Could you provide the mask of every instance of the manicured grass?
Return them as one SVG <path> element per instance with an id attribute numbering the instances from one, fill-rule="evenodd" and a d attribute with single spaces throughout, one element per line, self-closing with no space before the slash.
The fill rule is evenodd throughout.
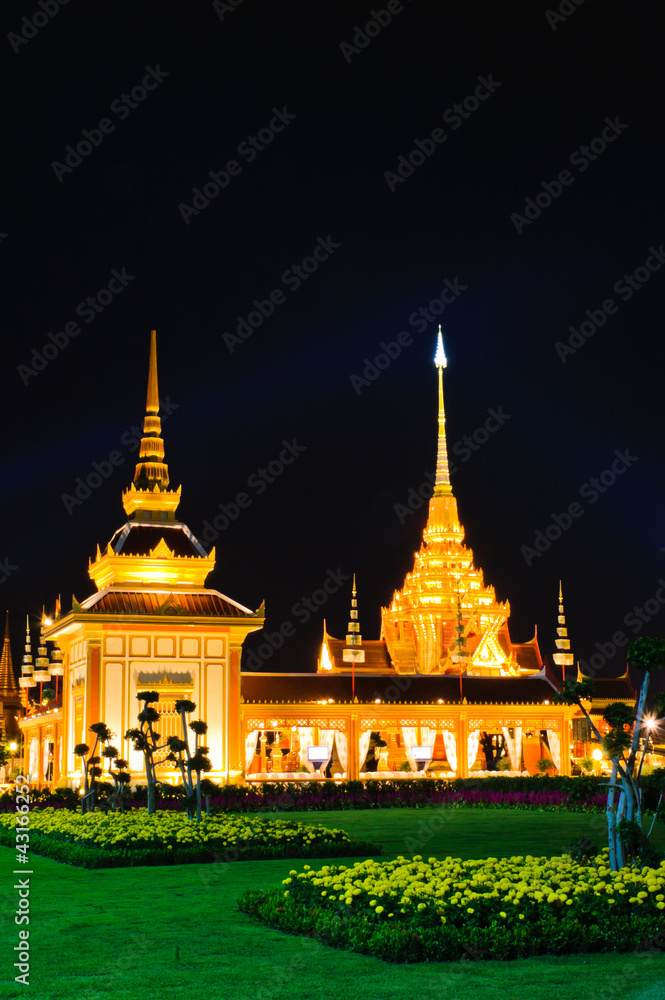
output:
<path id="1" fill-rule="evenodd" d="M 590 837 L 600 848 L 607 844 L 605 814 L 559 813 L 507 810 L 455 810 L 433 807 L 420 809 L 403 809 L 351 811 L 270 813 L 277 818 L 287 818 L 305 823 L 318 823 L 343 829 L 351 836 L 374 841 L 382 845 L 384 856 L 399 854 L 448 855 L 469 859 L 491 856 L 502 857 L 531 854 L 536 856 L 566 853 L 572 841 L 582 836 Z M 665 851 L 665 824 L 658 823 L 651 838 L 659 849 Z"/>
<path id="2" fill-rule="evenodd" d="M 261 926 L 237 911 L 235 898 L 247 888 L 277 884 L 294 865 L 292 861 L 236 862 L 231 864 L 85 871 L 32 855 L 30 944 L 33 955 L 29 990 L 13 982 L 11 950 L 18 937 L 13 918 L 16 902 L 13 852 L 0 848 L 3 972 L 0 999 L 30 995 L 31 1000 L 155 1000 L 200 1000 L 331 1000 L 359 1000 L 366 997 L 394 1000 L 414 996 L 422 1000 L 477 1000 L 488 995 L 494 1000 L 548 999 L 577 1000 L 620 997 L 624 1000 L 658 1000 L 665 995 L 665 955 L 649 953 L 533 959 L 509 963 L 468 961 L 395 967 L 371 958 L 328 948 L 313 940 L 288 936 Z M 532 853 L 558 853 L 575 837 L 588 832 L 595 816 L 491 811 L 453 812 L 418 853 L 440 855 L 451 853 L 465 858 Z M 350 833 L 383 843 L 386 854 L 408 853 L 404 841 L 441 811 L 425 809 L 306 814 L 298 819 L 345 829 Z"/>

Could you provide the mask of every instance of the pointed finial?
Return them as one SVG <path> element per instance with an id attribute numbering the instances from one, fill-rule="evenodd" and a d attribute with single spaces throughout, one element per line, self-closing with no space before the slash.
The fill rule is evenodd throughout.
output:
<path id="1" fill-rule="evenodd" d="M 156 331 L 152 330 L 151 337 L 146 412 L 143 424 L 143 434 L 140 444 L 139 457 L 134 476 L 134 486 L 128 497 L 123 499 L 127 512 L 131 513 L 138 507 L 136 491 L 148 491 L 158 493 L 165 493 L 169 484 L 168 467 L 164 460 L 164 444 L 161 434 L 161 421 L 159 415 L 159 402 L 156 347 Z M 139 505 L 151 510 L 149 498 L 143 497 Z M 156 509 L 162 509 L 160 498 Z"/>
<path id="2" fill-rule="evenodd" d="M 557 636 L 555 643 L 558 652 L 553 654 L 553 660 L 555 664 L 562 667 L 562 673 L 563 679 L 565 682 L 565 667 L 574 665 L 574 659 L 573 655 L 570 651 L 570 642 L 567 629 L 562 594 L 562 582 L 559 580 L 559 595 Z"/>
<path id="3" fill-rule="evenodd" d="M 352 593 L 352 597 L 355 598 L 357 593 L 356 588 L 356 576 L 354 572 L 353 576 Z"/>
<path id="4" fill-rule="evenodd" d="M 146 413 L 156 415 L 159 411 L 159 399 L 157 369 L 156 342 L 156 330 L 151 330 L 150 350 L 149 369 L 146 408 Z"/>
<path id="5" fill-rule="evenodd" d="M 435 496 L 448 495 L 452 494 L 449 471 L 445 427 L 445 416 L 443 392 L 443 368 L 447 366 L 447 361 L 443 346 L 441 327 L 439 324 L 437 343 L 437 347 L 434 360 L 438 370 L 439 408 L 438 419 L 438 433 L 437 464 L 435 480 Z"/>
<path id="6" fill-rule="evenodd" d="M 438 329 L 437 344 L 434 362 L 437 367 L 443 368 L 447 367 L 447 359 L 444 351 L 442 333 L 441 325 L 439 323 Z"/>

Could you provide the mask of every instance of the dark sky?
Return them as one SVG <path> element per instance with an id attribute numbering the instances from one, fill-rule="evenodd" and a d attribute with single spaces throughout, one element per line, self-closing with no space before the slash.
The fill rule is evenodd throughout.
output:
<path id="1" fill-rule="evenodd" d="M 435 466 L 437 394 L 433 350 L 438 319 L 445 335 L 448 436 L 461 519 L 486 580 L 511 604 L 512 638 L 525 642 L 538 626 L 543 652 L 553 648 L 558 580 L 562 577 L 574 651 L 612 673 L 622 670 L 622 652 L 612 655 L 611 635 L 663 635 L 665 531 L 663 527 L 662 314 L 665 226 L 662 215 L 662 4 L 591 1 L 559 7 L 529 2 L 306 2 L 56 4 L 4 3 L 4 176 L 0 250 L 3 279 L 2 591 L 20 656 L 22 616 L 92 592 L 86 562 L 124 520 L 120 497 L 133 475 L 132 431 L 143 417 L 150 328 L 158 330 L 160 392 L 171 410 L 164 431 L 172 485 L 182 484 L 181 516 L 197 535 L 242 492 L 251 501 L 216 539 L 218 565 L 208 584 L 254 608 L 265 598 L 270 632 L 291 621 L 297 631 L 265 668 L 311 669 L 324 613 L 332 634 L 345 634 L 351 584 L 347 581 L 306 624 L 297 605 L 335 575 L 357 573 L 362 633 L 377 639 L 381 612 L 409 568 L 427 510 L 397 515 Z M 579 516 L 540 554 L 527 550 L 572 505 Z M 295 441 L 298 456 L 269 484 L 252 477 Z M 78 505 L 67 500 L 96 464 L 110 474 Z M 463 438 L 484 427 L 492 409 L 503 417 L 475 452 L 464 450 Z M 403 332 L 401 352 L 384 370 L 363 369 Z M 253 311 L 256 329 L 243 341 L 236 328 Z M 604 474 L 602 495 L 590 482 Z"/>

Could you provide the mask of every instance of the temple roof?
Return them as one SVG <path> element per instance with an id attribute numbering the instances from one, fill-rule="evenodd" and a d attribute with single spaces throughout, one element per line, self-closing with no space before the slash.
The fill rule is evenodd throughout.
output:
<path id="1" fill-rule="evenodd" d="M 235 617 L 254 616 L 256 613 L 213 589 L 198 592 L 153 590 L 128 590 L 112 588 L 106 588 L 89 597 L 74 609 L 89 613 L 116 615 L 154 615 Z"/>
<path id="2" fill-rule="evenodd" d="M 207 557 L 208 554 L 187 526 L 181 522 L 157 524 L 152 525 L 136 521 L 129 521 L 113 535 L 110 545 L 114 552 L 128 555 L 149 556 L 162 538 L 175 556 L 200 556 Z"/>
<path id="3" fill-rule="evenodd" d="M 364 673 L 389 673 L 394 669 L 389 655 L 387 643 L 383 640 L 363 640 L 359 648 L 365 652 L 365 662 L 356 664 L 355 671 L 357 676 Z M 520 668 L 525 671 L 531 671 L 538 674 L 543 668 L 543 664 L 536 638 L 527 643 L 516 644 L 512 647 L 514 655 Z M 333 672 L 351 673 L 351 665 L 343 660 L 343 652 L 347 647 L 344 640 L 336 639 L 326 633 L 325 638 L 331 658 Z M 401 673 L 400 676 L 411 676 L 411 673 Z"/>
<path id="4" fill-rule="evenodd" d="M 284 674 L 243 672 L 241 676 L 241 692 L 245 703 L 265 704 L 284 703 L 313 703 L 332 700 L 337 703 L 353 703 L 352 684 L 359 704 L 373 704 L 379 699 L 381 704 L 433 704 L 460 705 L 460 701 L 470 705 L 513 704 L 523 705 L 544 704 L 550 701 L 556 689 L 542 674 L 526 677 L 500 677 L 474 676 L 462 677 L 462 699 L 460 699 L 460 676 L 437 674 L 415 675 L 375 674 L 371 676 L 356 675 L 354 686 L 350 673 Z"/>

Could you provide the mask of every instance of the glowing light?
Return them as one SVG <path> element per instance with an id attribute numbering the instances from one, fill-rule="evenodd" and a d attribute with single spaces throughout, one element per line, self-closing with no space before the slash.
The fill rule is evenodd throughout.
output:
<path id="1" fill-rule="evenodd" d="M 437 341 L 437 345 L 434 362 L 437 367 L 443 368 L 447 367 L 447 360 L 443 345 L 441 326 L 439 325 Z"/>
<path id="2" fill-rule="evenodd" d="M 18 748 L 18 744 L 15 742 L 11 742 L 9 745 L 9 749 L 11 753 L 15 753 Z"/>
<path id="3" fill-rule="evenodd" d="M 375 700 L 375 704 L 378 704 L 382 701 L 380 700 L 382 699 L 378 698 L 376 699 Z"/>
<path id="4" fill-rule="evenodd" d="M 654 729 L 657 725 L 657 722 L 655 718 L 650 716 L 645 719 L 644 723 L 646 728 L 650 730 Z"/>
<path id="5" fill-rule="evenodd" d="M 599 748 L 595 748 L 592 753 L 592 755 L 593 759 L 597 761 L 601 761 L 603 757 L 603 754 L 601 749 Z"/>
<path id="6" fill-rule="evenodd" d="M 51 618 L 46 617 L 45 619 L 44 617 L 44 625 L 49 626 L 53 623 Z"/>

